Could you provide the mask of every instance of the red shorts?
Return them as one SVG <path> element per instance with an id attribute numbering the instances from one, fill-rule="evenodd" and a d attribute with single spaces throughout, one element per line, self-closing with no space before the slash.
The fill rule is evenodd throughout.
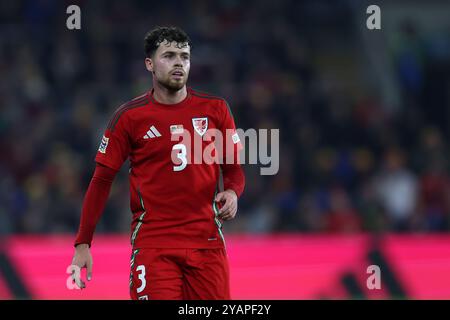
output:
<path id="1" fill-rule="evenodd" d="M 131 300 L 146 300 L 150 299 L 161 300 L 230 300 L 229 279 L 229 270 L 227 254 L 225 249 L 141 249 L 133 251 L 131 259 L 130 290 Z"/>

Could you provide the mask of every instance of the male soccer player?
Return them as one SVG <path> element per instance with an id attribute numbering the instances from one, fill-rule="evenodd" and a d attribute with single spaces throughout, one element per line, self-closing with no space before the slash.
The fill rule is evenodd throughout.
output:
<path id="1" fill-rule="evenodd" d="M 75 242 L 75 253 L 71 264 L 87 269 L 87 280 L 92 278 L 92 260 L 90 248 L 95 227 L 105 206 L 113 179 L 125 160 L 129 157 L 130 205 L 133 216 L 131 227 L 131 249 L 130 295 L 132 299 L 230 299 L 228 262 L 221 222 L 235 218 L 237 210 L 237 202 L 244 189 L 245 179 L 236 154 L 241 147 L 231 112 L 224 99 L 201 93 L 186 86 L 190 68 L 191 41 L 184 31 L 175 27 L 156 27 L 145 36 L 145 66 L 153 78 L 153 89 L 119 107 L 112 117 L 103 136 L 96 157 L 95 171 L 84 198 L 79 229 Z M 214 146 L 210 160 L 223 158 L 232 151 L 232 161 L 198 161 L 204 151 L 211 146 L 213 140 Z M 214 129 L 222 133 L 224 138 L 222 151 L 214 139 L 206 139 L 209 131 Z M 75 272 L 73 278 L 81 288 L 85 287 L 85 282 Z M 218 192 L 220 170 L 223 176 L 224 192 Z M 193 145 L 195 139 L 200 142 L 200 154 Z"/>

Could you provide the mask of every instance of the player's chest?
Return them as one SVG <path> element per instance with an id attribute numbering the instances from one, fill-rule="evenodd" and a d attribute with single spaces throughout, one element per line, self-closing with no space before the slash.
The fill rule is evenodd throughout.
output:
<path id="1" fill-rule="evenodd" d="M 174 145 L 182 143 L 187 146 L 197 143 L 197 145 L 203 145 L 211 141 L 208 137 L 218 131 L 220 126 L 217 115 L 207 110 L 197 109 L 199 110 L 185 110 L 178 112 L 174 111 L 168 112 L 149 112 L 133 119 L 133 131 L 132 144 L 134 153 L 144 156 L 158 157 L 172 151 Z"/>

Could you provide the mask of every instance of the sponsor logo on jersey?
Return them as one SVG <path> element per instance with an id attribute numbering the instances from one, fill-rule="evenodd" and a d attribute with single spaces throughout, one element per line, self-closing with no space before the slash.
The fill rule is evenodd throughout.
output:
<path id="1" fill-rule="evenodd" d="M 206 132 L 208 128 L 208 119 L 207 117 L 204 117 L 200 118 L 192 118 L 192 123 L 195 131 L 201 136 L 203 136 Z"/>
<path id="2" fill-rule="evenodd" d="M 107 145 L 108 147 L 109 138 L 108 138 L 103 135 L 98 151 L 104 154 L 106 153 Z"/>
<path id="3" fill-rule="evenodd" d="M 138 300 L 149 300 L 148 297 L 148 295 L 142 295 L 144 296 L 140 296 L 139 295 Z"/>
<path id="4" fill-rule="evenodd" d="M 181 125 L 172 125 L 170 126 L 170 130 L 171 134 L 182 134 L 184 129 L 183 126 L 184 125 L 179 124 Z"/>
<path id="5" fill-rule="evenodd" d="M 159 131 L 152 125 L 143 138 L 146 139 L 158 137 L 161 137 L 161 135 Z"/>

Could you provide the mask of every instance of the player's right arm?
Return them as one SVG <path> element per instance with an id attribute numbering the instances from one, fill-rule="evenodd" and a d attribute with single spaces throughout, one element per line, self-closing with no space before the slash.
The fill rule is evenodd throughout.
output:
<path id="1" fill-rule="evenodd" d="M 90 248 L 95 228 L 100 218 L 106 204 L 110 192 L 111 186 L 117 171 L 97 163 L 97 165 L 90 183 L 83 202 L 81 218 L 79 229 L 75 242 L 75 251 L 72 264 L 78 266 L 80 269 L 87 268 L 87 280 L 90 281 L 92 277 L 92 270 L 93 260 L 90 252 Z M 85 288 L 85 284 L 80 277 L 80 273 L 73 272 L 72 276 L 77 285 L 81 288 Z"/>
<path id="2" fill-rule="evenodd" d="M 92 278 L 92 270 L 93 262 L 90 250 L 93 235 L 97 224 L 104 210 L 110 191 L 112 183 L 117 173 L 129 154 L 131 145 L 129 139 L 128 123 L 123 111 L 118 117 L 119 108 L 110 122 L 104 134 L 95 159 L 97 164 L 85 196 L 83 203 L 79 228 L 75 243 L 75 252 L 72 261 L 72 265 L 87 269 L 87 279 L 89 282 Z M 82 280 L 79 272 L 73 272 L 72 277 L 76 283 L 80 288 L 84 288 L 85 284 Z"/>

